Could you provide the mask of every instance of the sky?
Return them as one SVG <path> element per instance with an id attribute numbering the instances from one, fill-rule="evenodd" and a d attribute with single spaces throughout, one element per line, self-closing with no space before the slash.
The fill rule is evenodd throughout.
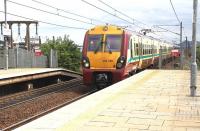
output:
<path id="1" fill-rule="evenodd" d="M 7 12 L 16 15 L 23 17 L 30 18 L 34 20 L 43 21 L 39 22 L 38 33 L 41 37 L 43 42 L 47 39 L 46 38 L 52 39 L 53 36 L 57 37 L 60 36 L 69 35 L 69 38 L 73 40 L 77 45 L 82 45 L 85 33 L 88 29 L 92 28 L 96 25 L 105 25 L 106 23 L 114 25 L 123 26 L 133 31 L 139 32 L 143 29 L 152 29 L 155 33 L 148 33 L 148 35 L 164 40 L 171 42 L 171 41 L 179 43 L 180 36 L 176 34 L 168 32 L 163 32 L 164 30 L 155 27 L 155 25 L 180 25 L 174 13 L 171 5 L 169 0 L 125 0 L 121 1 L 113 0 L 101 0 L 107 4 L 113 8 L 111 8 L 101 3 L 100 0 L 38 0 L 39 1 L 56 8 L 47 7 L 36 2 L 37 0 L 7 0 Z M 183 22 L 183 41 L 187 35 L 189 40 L 193 40 L 192 39 L 193 0 L 171 0 L 173 4 L 177 14 L 179 20 Z M 21 25 L 21 30 L 20 37 L 18 35 L 17 25 L 13 25 L 13 36 L 15 40 L 20 38 L 25 36 L 25 25 Z M 161 27 L 167 29 L 176 33 L 180 33 L 180 26 L 163 26 Z M 197 40 L 200 41 L 200 9 L 198 10 L 197 33 Z M 0 21 L 4 21 L 4 14 L 1 12 L 4 11 L 4 0 L 0 0 Z M 27 19 L 18 17 L 8 14 L 7 17 L 8 20 L 27 20 Z M 31 36 L 35 38 L 35 25 L 31 25 Z M 108 12 L 108 13 L 102 11 L 86 3 L 87 2 L 96 6 Z M 61 9 L 73 13 L 77 14 L 83 17 L 76 16 L 62 11 Z M 41 22 L 46 22 L 50 23 L 65 26 L 63 27 L 46 24 Z M 22 6 L 18 5 L 21 4 L 39 9 L 37 10 Z M 67 26 L 76 27 L 82 29 L 76 29 L 65 27 Z M 43 10 L 54 14 L 46 13 L 38 10 Z M 76 19 L 80 21 L 77 21 L 68 19 L 69 18 Z M 116 11 L 119 11 L 126 15 L 123 15 Z M 198 3 L 198 9 L 200 6 Z M 90 18 L 88 19 L 82 17 Z"/>

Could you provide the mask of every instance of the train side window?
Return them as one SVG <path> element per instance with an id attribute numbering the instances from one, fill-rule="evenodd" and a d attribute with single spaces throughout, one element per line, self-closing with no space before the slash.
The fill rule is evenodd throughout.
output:
<path id="1" fill-rule="evenodd" d="M 147 54 L 147 45 L 145 45 L 145 54 Z"/>
<path id="2" fill-rule="evenodd" d="M 136 44 L 136 56 L 140 55 L 139 54 L 139 47 L 137 42 Z"/>
<path id="3" fill-rule="evenodd" d="M 149 54 L 151 54 L 151 45 L 149 45 Z"/>
<path id="4" fill-rule="evenodd" d="M 154 45 L 155 43 L 153 41 L 153 51 L 154 55 L 155 53 L 156 46 Z"/>
<path id="5" fill-rule="evenodd" d="M 133 50 L 135 56 L 136 54 L 136 47 L 135 38 L 133 44 L 134 45 L 134 49 Z"/>
<path id="6" fill-rule="evenodd" d="M 149 45 L 149 54 L 151 54 L 151 45 Z"/>
<path id="7" fill-rule="evenodd" d="M 152 45 L 152 55 L 154 52 L 154 45 Z"/>
<path id="8" fill-rule="evenodd" d="M 150 45 L 150 54 L 152 54 L 152 45 Z"/>
<path id="9" fill-rule="evenodd" d="M 157 46 L 155 46 L 155 52 L 157 55 Z"/>
<path id="10" fill-rule="evenodd" d="M 130 47 L 131 45 L 131 39 L 129 39 L 128 48 L 128 49 L 132 48 Z"/>
<path id="11" fill-rule="evenodd" d="M 137 49 L 136 45 L 136 41 L 134 37 L 133 46 L 134 44 L 133 52 L 133 56 L 137 56 L 137 52 L 136 49 L 137 51 L 136 47 Z"/>
<path id="12" fill-rule="evenodd" d="M 131 57 L 133 57 L 133 50 L 132 39 L 130 41 L 130 49 Z"/>
<path id="13" fill-rule="evenodd" d="M 145 54 L 147 54 L 147 45 L 145 45 Z"/>
<path id="14" fill-rule="evenodd" d="M 145 48 L 143 44 L 142 46 L 143 52 L 143 56 L 145 53 Z"/>
<path id="15" fill-rule="evenodd" d="M 152 50 L 153 46 L 151 41 L 150 48 L 150 54 L 152 54 Z"/>

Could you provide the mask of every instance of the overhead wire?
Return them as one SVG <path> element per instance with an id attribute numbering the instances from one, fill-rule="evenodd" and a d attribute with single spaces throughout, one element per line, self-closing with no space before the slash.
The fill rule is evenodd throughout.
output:
<path id="1" fill-rule="evenodd" d="M 65 16 L 55 13 L 44 10 L 30 6 L 19 3 L 9 0 L 7 0 L 8 2 L 18 5 L 29 8 L 39 11 L 53 15 L 61 17 L 75 21 L 87 24 L 94 25 L 95 25 L 95 24 L 88 22 L 84 21 L 69 17 Z"/>
<path id="2" fill-rule="evenodd" d="M 38 21 L 38 22 L 51 25 L 56 26 L 67 28 L 77 29 L 82 30 L 88 30 L 88 29 L 80 27 L 67 26 L 65 25 L 57 24 L 44 21 L 38 20 L 35 19 L 22 16 L 7 12 L 7 14 L 17 17 L 29 20 Z M 2 13 L 6 13 L 4 11 L 0 11 Z"/>
<path id="3" fill-rule="evenodd" d="M 161 26 L 158 25 L 153 27 L 156 28 L 154 27 L 159 28 L 161 29 L 169 32 L 177 35 L 181 35 L 178 33 L 165 28 L 159 27 L 164 25 L 159 25 Z M 170 1 L 170 3 L 175 15 L 177 20 L 179 24 L 181 23 L 180 19 L 179 19 L 175 9 L 171 0 Z M 178 26 L 176 25 L 165 25 L 168 26 Z M 184 34 L 186 33 L 184 32 L 183 32 Z"/>
<path id="4" fill-rule="evenodd" d="M 12 0 L 7 0 L 7 1 L 12 3 L 15 4 L 29 8 L 39 11 L 50 14 L 62 17 L 76 21 L 88 24 L 90 24 L 94 25 L 95 24 L 87 22 L 80 20 L 76 19 L 61 15 L 51 12 L 37 8 L 30 6 L 15 2 L 11 1 Z M 86 3 L 96 7 L 97 8 L 109 14 L 119 18 L 129 23 L 134 25 L 135 26 L 140 27 L 138 28 L 143 28 L 143 27 L 136 25 L 131 22 L 129 22 L 129 21 L 122 18 L 109 12 L 98 7 L 90 3 L 83 0 L 82 1 L 86 2 Z M 39 2 L 36 0 L 31 0 L 40 4 L 42 4 L 49 7 L 59 10 L 61 10 L 67 12 L 67 11 L 60 9 L 57 8 L 50 5 L 44 4 L 46 3 Z M 115 9 L 117 12 L 120 12 L 120 14 L 126 15 L 125 14 L 119 11 Z M 43 23 L 50 23 L 48 22 L 40 22 Z M 74 15 L 81 16 L 81 15 L 74 14 Z M 110 6 L 110 8 L 114 9 L 114 8 Z M 55 25 L 59 25 L 57 24 L 52 24 Z M 128 15 L 125 16 L 129 17 Z M 86 17 L 85 17 L 85 18 L 90 19 Z M 84 16 L 82 16 L 83 17 L 84 19 Z M 72 12 L 71 14 L 73 14 Z M 65 25 L 64 27 L 66 27 Z"/>
<path id="5" fill-rule="evenodd" d="M 66 13 L 72 14 L 86 19 L 91 20 L 91 23 L 80 20 L 79 20 L 65 16 L 64 16 L 51 12 L 40 9 L 26 5 L 11 1 L 12 0 L 6 0 L 12 3 L 17 4 L 21 6 L 25 6 L 25 7 L 40 11 L 54 15 L 55 15 L 69 19 L 84 23 L 88 24 L 92 24 L 95 25 L 92 22 L 92 20 L 101 22 L 99 21 L 99 20 L 86 17 L 73 13 L 67 11 L 62 9 L 57 8 L 53 6 L 40 2 L 36 0 L 31 0 L 37 3 L 42 4 L 46 6 L 50 7 L 54 9 L 62 11 Z M 135 24 L 134 23 L 122 18 L 115 14 L 113 14 L 105 10 L 90 3 L 84 0 L 81 0 L 84 2 L 98 9 L 111 15 L 129 23 L 140 28 L 144 28 L 140 26 Z M 123 13 L 112 7 L 107 4 L 101 0 L 98 0 L 98 1 L 111 8 L 122 15 L 125 16 L 130 19 L 133 20 L 137 21 L 145 25 L 147 25 L 137 20 L 132 18 L 124 13 Z M 50 24 L 56 26 L 64 27 L 68 28 L 81 29 L 88 30 L 84 28 L 74 27 L 62 25 L 52 23 L 43 21 L 39 21 L 39 22 L 47 24 Z M 17 15 L 9 13 L 10 15 L 14 15 L 18 17 L 19 17 L 21 16 Z M 33 20 L 33 19 L 25 17 L 20 17 L 22 18 L 29 19 Z M 172 32 L 173 31 L 168 30 L 168 31 L 172 33 Z M 167 30 L 168 29 L 162 28 L 163 29 Z M 173 32 L 174 33 L 176 34 L 178 33 Z M 103 22 L 101 20 L 102 24 Z M 159 26 L 158 28 L 160 28 Z"/>
<path id="6" fill-rule="evenodd" d="M 44 3 L 40 1 L 35 0 L 31 0 L 34 2 L 51 8 L 53 9 L 57 9 L 56 10 L 64 12 L 72 15 L 87 19 L 91 21 L 94 21 L 102 23 L 108 23 L 97 19 L 87 17 L 74 13 L 71 12 L 60 8 L 55 7 L 51 5 Z"/>
<path id="7" fill-rule="evenodd" d="M 181 23 L 176 12 L 174 7 L 172 1 L 170 0 L 170 3 L 175 15 L 178 22 Z"/>
<path id="8" fill-rule="evenodd" d="M 177 35 L 181 35 L 179 33 L 175 32 L 172 31 L 158 26 L 156 26 L 156 27 L 164 30 L 172 33 Z"/>
<path id="9" fill-rule="evenodd" d="M 113 16 L 126 22 L 135 26 L 139 27 L 140 28 L 144 28 L 142 27 L 134 24 L 134 23 L 127 20 L 118 16 L 118 15 L 110 13 L 110 12 L 105 10 L 101 8 L 96 6 L 97 5 L 92 4 L 87 1 L 83 0 L 80 0 L 87 4 L 96 8 L 108 14 Z"/>
<path id="10" fill-rule="evenodd" d="M 174 7 L 173 3 L 172 3 L 172 0 L 170 0 L 170 3 L 174 13 L 174 12 L 175 16 L 179 24 L 181 24 L 181 22 L 178 16 Z M 176 32 L 170 30 L 165 28 L 159 27 L 162 26 L 162 25 L 159 26 L 158 24 L 157 26 L 154 26 L 154 29 L 156 27 L 156 28 L 159 28 L 163 30 L 170 32 L 171 33 L 178 35 L 180 36 L 180 34 Z M 177 25 L 166 25 L 166 26 L 177 26 Z M 186 35 L 183 29 L 183 34 L 186 36 Z M 184 29 L 184 28 L 183 28 Z"/>
<path id="11" fill-rule="evenodd" d="M 176 18 L 179 23 L 180 25 L 181 23 L 181 22 L 177 14 L 173 4 L 172 1 L 173 0 L 170 0 L 170 3 L 176 17 Z M 187 37 L 186 33 L 185 32 L 184 27 L 182 27 L 182 30 L 185 37 Z M 180 34 L 179 33 L 179 35 L 180 35 Z"/>
<path id="12" fill-rule="evenodd" d="M 98 1 L 108 7 L 122 15 L 130 19 L 142 24 L 146 26 L 150 26 L 140 21 L 133 18 L 132 18 L 124 13 L 116 9 L 103 1 L 102 0 L 98 0 Z M 162 29 L 169 32 L 177 34 L 178 33 L 169 30 L 161 27 L 160 29 Z M 154 32 L 150 32 L 153 34 L 158 36 L 158 34 L 157 33 L 153 31 Z M 91 5 L 93 5 L 88 3 L 90 2 L 86 2 L 87 4 Z M 142 27 L 140 26 L 140 28 L 144 28 Z M 85 3 L 85 0 L 81 0 L 84 1 Z M 135 22 L 134 25 L 136 25 Z M 107 11 L 106 13 L 108 13 Z"/>
<path id="13" fill-rule="evenodd" d="M 144 25 L 148 26 L 148 25 L 142 22 L 131 17 L 120 11 L 115 8 L 114 8 L 108 4 L 101 0 L 97 0 L 100 2 L 110 8 L 122 15 L 132 20 L 133 20 L 133 24 L 135 20 L 136 21 Z"/>
<path id="14" fill-rule="evenodd" d="M 121 14 L 132 20 L 134 20 L 134 19 L 124 13 L 123 13 L 120 11 L 119 11 L 106 3 L 101 0 L 97 0 L 108 7 Z"/>

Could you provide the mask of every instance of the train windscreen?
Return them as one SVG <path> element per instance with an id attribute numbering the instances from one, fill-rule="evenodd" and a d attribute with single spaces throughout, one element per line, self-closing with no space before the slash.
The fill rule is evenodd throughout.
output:
<path id="1" fill-rule="evenodd" d="M 105 45 L 106 43 L 105 50 L 106 51 L 108 51 L 111 52 L 109 51 L 114 52 L 112 51 L 116 52 L 119 52 L 121 50 L 122 36 L 120 35 L 106 35 L 106 41 Z"/>
<path id="2" fill-rule="evenodd" d="M 97 52 L 98 51 L 102 51 L 102 45 L 103 39 L 103 35 L 89 35 L 88 44 L 88 51 L 93 51 Z"/>

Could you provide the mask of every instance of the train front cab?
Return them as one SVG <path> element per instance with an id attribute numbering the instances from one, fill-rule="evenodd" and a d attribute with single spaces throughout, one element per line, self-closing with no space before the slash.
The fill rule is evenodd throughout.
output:
<path id="1" fill-rule="evenodd" d="M 88 85 L 97 84 L 104 84 L 115 83 L 123 79 L 125 74 L 124 67 L 126 63 L 126 55 L 125 51 L 127 47 L 125 46 L 128 45 L 123 43 L 127 43 L 128 38 L 124 32 L 121 28 L 109 26 L 104 26 L 106 27 L 100 27 L 94 28 L 88 31 L 85 36 L 83 51 L 83 57 L 82 61 L 83 71 L 83 78 L 84 84 Z"/>

